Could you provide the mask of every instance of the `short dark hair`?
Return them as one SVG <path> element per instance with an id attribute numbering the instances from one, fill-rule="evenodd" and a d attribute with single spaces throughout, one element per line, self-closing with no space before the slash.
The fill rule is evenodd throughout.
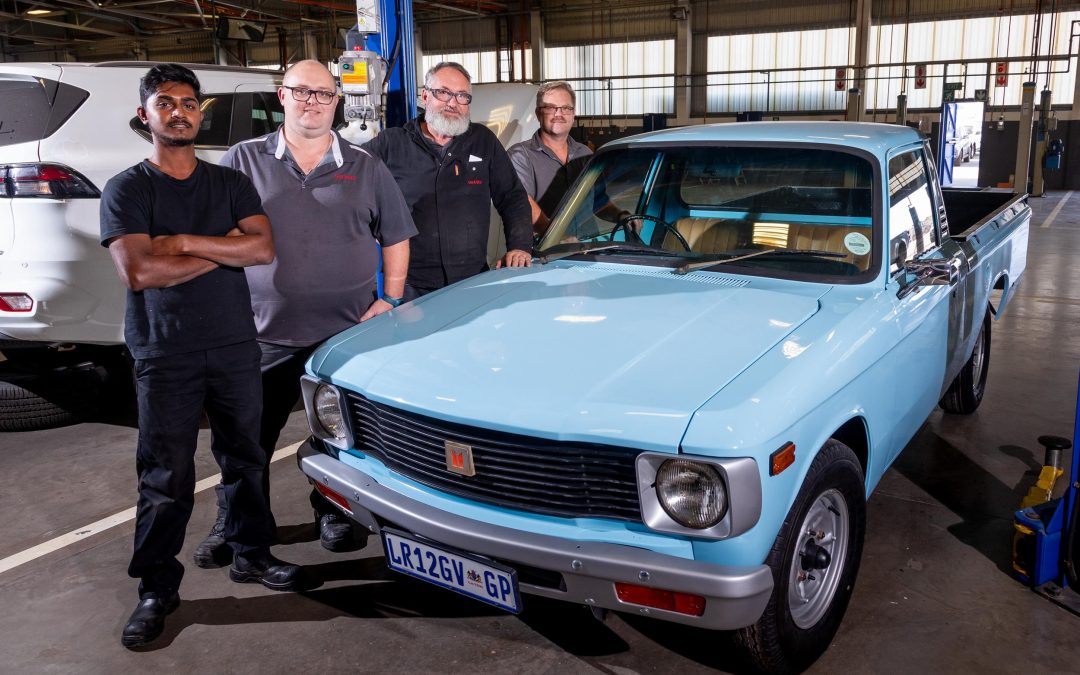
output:
<path id="1" fill-rule="evenodd" d="M 194 91 L 196 99 L 201 98 L 201 87 L 196 75 L 189 69 L 181 65 L 173 63 L 164 63 L 153 66 L 140 80 L 140 103 L 145 106 L 149 98 L 155 94 L 161 85 L 170 82 L 190 85 Z"/>

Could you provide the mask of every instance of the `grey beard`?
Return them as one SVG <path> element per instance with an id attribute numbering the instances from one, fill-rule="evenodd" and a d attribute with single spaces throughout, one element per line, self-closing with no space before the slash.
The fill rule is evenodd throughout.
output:
<path id="1" fill-rule="evenodd" d="M 448 117 L 440 113 L 433 111 L 425 111 L 424 119 L 432 131 L 442 136 L 456 137 L 466 132 L 470 123 L 470 119 L 468 115 L 454 119 Z"/>

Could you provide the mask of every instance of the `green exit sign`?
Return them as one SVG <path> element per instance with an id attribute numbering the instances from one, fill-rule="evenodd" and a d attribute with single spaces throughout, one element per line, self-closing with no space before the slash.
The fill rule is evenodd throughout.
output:
<path id="1" fill-rule="evenodd" d="M 944 91 L 957 91 L 963 89 L 963 83 L 955 82 L 945 82 L 944 85 Z"/>

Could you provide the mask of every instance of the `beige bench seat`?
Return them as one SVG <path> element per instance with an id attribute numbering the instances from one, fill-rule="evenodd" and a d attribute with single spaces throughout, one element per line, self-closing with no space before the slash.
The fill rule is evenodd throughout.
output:
<path id="1" fill-rule="evenodd" d="M 869 269 L 871 253 L 857 255 L 848 249 L 844 239 L 851 233 L 858 232 L 870 237 L 869 228 L 840 225 L 793 223 L 756 223 L 746 220 L 699 217 L 685 217 L 677 220 L 673 225 L 686 241 L 693 253 L 714 254 L 743 249 L 767 247 L 825 251 L 844 254 L 846 261 L 855 265 L 862 271 Z M 669 250 L 682 250 L 682 245 L 669 232 L 664 238 L 664 247 Z M 786 226 L 786 242 L 782 232 Z"/>

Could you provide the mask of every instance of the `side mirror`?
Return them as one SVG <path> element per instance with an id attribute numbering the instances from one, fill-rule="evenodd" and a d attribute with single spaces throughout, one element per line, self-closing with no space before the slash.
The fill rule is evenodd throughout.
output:
<path id="1" fill-rule="evenodd" d="M 952 259 L 914 259 L 906 262 L 903 266 L 903 278 L 902 285 L 897 297 L 902 298 L 922 286 L 937 285 L 955 285 L 960 280 L 960 266 L 959 261 Z"/>

